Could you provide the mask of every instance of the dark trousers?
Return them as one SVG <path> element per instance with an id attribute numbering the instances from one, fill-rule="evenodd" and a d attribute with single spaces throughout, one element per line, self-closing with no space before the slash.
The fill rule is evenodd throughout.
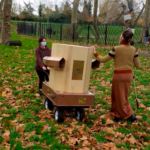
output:
<path id="1" fill-rule="evenodd" d="M 39 81 L 39 90 L 42 89 L 42 84 L 44 80 L 45 82 L 45 78 L 48 83 L 49 79 L 49 75 L 50 71 L 48 70 L 43 70 L 45 71 L 41 70 L 37 70 L 36 68 L 37 75 L 38 73 Z"/>

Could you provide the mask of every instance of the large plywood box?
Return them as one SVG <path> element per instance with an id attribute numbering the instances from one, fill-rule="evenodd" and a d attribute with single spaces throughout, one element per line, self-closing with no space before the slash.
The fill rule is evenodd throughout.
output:
<path id="1" fill-rule="evenodd" d="M 50 76 L 49 85 L 53 90 L 58 91 L 64 93 L 84 93 L 88 92 L 90 77 L 91 67 L 92 59 L 93 51 L 92 53 L 92 48 L 88 47 L 78 46 L 73 45 L 59 44 L 53 43 L 52 48 L 52 53 L 51 57 L 60 57 L 65 59 L 65 66 L 63 70 L 57 70 L 52 68 L 50 71 Z"/>

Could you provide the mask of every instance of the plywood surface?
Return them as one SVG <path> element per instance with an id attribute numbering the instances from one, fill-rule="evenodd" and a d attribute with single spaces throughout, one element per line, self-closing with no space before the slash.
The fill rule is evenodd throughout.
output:
<path id="1" fill-rule="evenodd" d="M 65 68 L 61 71 L 53 69 L 51 69 L 50 74 L 50 78 L 49 85 L 53 90 L 69 93 L 81 93 L 88 92 L 90 76 L 91 69 L 92 55 L 92 49 L 87 47 L 75 46 L 71 45 L 59 44 L 53 43 L 52 48 L 52 57 L 60 57 L 65 59 Z M 78 69 L 73 71 L 74 68 L 73 68 L 75 61 L 77 65 L 78 64 L 84 64 L 83 69 L 83 71 L 81 68 L 83 67 L 77 67 Z M 73 72 L 78 73 L 80 73 L 80 77 L 78 81 L 76 78 L 73 78 Z M 83 74 L 82 79 L 81 77 L 81 70 Z M 80 63 L 83 62 L 85 63 Z"/>

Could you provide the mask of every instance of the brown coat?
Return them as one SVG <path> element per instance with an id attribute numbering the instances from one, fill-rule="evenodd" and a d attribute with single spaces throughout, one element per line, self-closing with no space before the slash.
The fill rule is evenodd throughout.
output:
<path id="1" fill-rule="evenodd" d="M 35 69 L 39 70 L 43 70 L 42 69 L 43 66 L 47 67 L 48 66 L 44 65 L 43 61 L 43 57 L 47 56 L 51 56 L 51 50 L 47 45 L 45 49 L 42 49 L 39 45 L 35 50 L 36 61 L 35 64 Z"/>
<path id="2" fill-rule="evenodd" d="M 114 70 L 132 70 L 133 68 L 133 63 L 135 67 L 139 68 L 140 66 L 140 60 L 138 56 L 138 53 L 135 48 L 129 45 L 130 46 L 126 45 L 119 45 L 121 46 L 116 46 L 111 50 L 113 51 L 111 51 L 105 56 L 104 57 L 100 55 L 97 55 L 97 59 L 102 63 L 104 63 L 112 59 L 114 59 Z"/>

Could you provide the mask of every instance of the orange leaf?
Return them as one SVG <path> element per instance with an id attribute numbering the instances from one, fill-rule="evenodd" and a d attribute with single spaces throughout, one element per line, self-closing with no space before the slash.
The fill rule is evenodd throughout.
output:
<path id="1" fill-rule="evenodd" d="M 8 114 L 4 114 L 1 116 L 6 117 L 10 117 L 10 115 Z"/>
<path id="2" fill-rule="evenodd" d="M 140 120 L 142 119 L 142 116 L 138 116 L 137 114 L 136 118 Z"/>
<path id="3" fill-rule="evenodd" d="M 142 103 L 138 106 L 144 109 L 146 109 L 146 106 Z"/>
<path id="4" fill-rule="evenodd" d="M 45 132 L 46 130 L 50 131 L 51 126 L 50 128 L 48 124 L 45 124 L 43 127 L 42 132 Z"/>
<path id="5" fill-rule="evenodd" d="M 137 142 L 133 136 L 132 134 L 128 134 L 127 137 L 129 138 L 125 138 L 124 141 L 126 144 L 128 142 L 133 145 L 136 144 L 137 144 Z"/>
<path id="6" fill-rule="evenodd" d="M 22 135 L 24 133 L 25 127 L 23 126 L 17 126 L 16 128 L 16 132 L 20 132 Z"/>
<path id="7" fill-rule="evenodd" d="M 72 133 L 74 129 L 73 128 L 69 128 L 68 131 L 69 134 L 73 134 Z"/>
<path id="8" fill-rule="evenodd" d="M 114 137 L 111 136 L 109 137 L 106 136 L 105 139 L 109 141 L 114 141 Z"/>
<path id="9" fill-rule="evenodd" d="M 83 135 L 83 137 L 79 139 L 84 140 L 82 141 L 89 139 L 87 137 Z"/>
<path id="10" fill-rule="evenodd" d="M 107 128 L 107 133 L 111 134 L 115 134 L 115 133 L 112 128 Z"/>
<path id="11" fill-rule="evenodd" d="M 9 130 L 5 130 L 5 132 L 2 137 L 5 139 L 3 140 L 7 142 L 8 140 L 9 142 L 10 135 L 10 131 Z"/>
<path id="12" fill-rule="evenodd" d="M 108 144 L 104 144 L 103 147 L 104 148 L 107 150 L 108 149 L 109 150 L 111 148 L 115 147 L 114 143 L 106 143 Z"/>
<path id="13" fill-rule="evenodd" d="M 114 123 L 113 120 L 112 120 L 108 118 L 106 121 L 105 126 L 109 125 Z"/>
<path id="14" fill-rule="evenodd" d="M 63 135 L 61 139 L 62 139 L 62 141 L 63 143 L 66 139 Z"/>
<path id="15" fill-rule="evenodd" d="M 2 93 L 2 97 L 6 97 L 6 91 L 3 91 Z"/>
<path id="16" fill-rule="evenodd" d="M 86 141 L 83 141 L 82 146 L 90 146 L 91 144 L 88 140 L 84 140 Z"/>

